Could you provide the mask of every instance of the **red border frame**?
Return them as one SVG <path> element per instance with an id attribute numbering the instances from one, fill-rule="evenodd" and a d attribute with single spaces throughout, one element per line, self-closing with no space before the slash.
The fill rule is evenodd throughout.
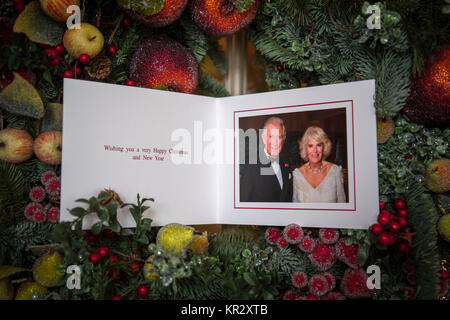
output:
<path id="1" fill-rule="evenodd" d="M 331 104 L 336 103 L 351 102 L 352 128 L 353 159 L 353 163 L 354 199 L 354 209 L 327 209 L 305 208 L 275 208 L 253 207 L 236 207 L 236 142 L 237 136 L 235 133 L 234 140 L 233 149 L 234 159 L 233 168 L 234 192 L 233 196 L 234 200 L 234 209 L 260 209 L 283 210 L 310 210 L 333 211 L 356 211 L 356 186 L 355 151 L 355 147 L 354 116 L 354 104 L 353 100 L 340 100 L 342 101 L 337 101 L 314 103 L 300 105 L 284 106 L 278 107 L 262 108 L 247 110 L 233 111 L 233 128 L 236 133 L 236 113 L 257 111 L 289 108 L 296 107 L 300 107 L 316 105 Z"/>

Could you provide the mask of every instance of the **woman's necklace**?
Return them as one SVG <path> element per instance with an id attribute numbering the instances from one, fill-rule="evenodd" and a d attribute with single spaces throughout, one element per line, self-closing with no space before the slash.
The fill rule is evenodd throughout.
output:
<path id="1" fill-rule="evenodd" d="M 323 164 L 321 164 L 320 168 L 317 170 L 313 170 L 308 162 L 308 168 L 313 174 L 317 174 L 321 172 L 323 168 Z"/>

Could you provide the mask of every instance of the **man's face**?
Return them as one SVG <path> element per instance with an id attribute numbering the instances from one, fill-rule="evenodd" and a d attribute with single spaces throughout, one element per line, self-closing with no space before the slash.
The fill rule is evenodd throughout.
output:
<path id="1" fill-rule="evenodd" d="M 284 142 L 285 137 L 283 135 L 283 130 L 282 126 L 276 123 L 269 123 L 266 127 L 266 131 L 262 135 L 262 140 L 265 146 L 265 150 L 270 156 L 275 157 L 279 155 L 282 149 Z"/>

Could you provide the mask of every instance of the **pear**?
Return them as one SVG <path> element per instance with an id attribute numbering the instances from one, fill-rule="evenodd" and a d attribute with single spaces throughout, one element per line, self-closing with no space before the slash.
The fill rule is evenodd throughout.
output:
<path id="1" fill-rule="evenodd" d="M 450 242 L 450 214 L 444 214 L 439 220 L 437 229 L 442 239 L 443 239 L 448 242 Z"/>
<path id="2" fill-rule="evenodd" d="M 180 224 L 176 223 L 171 223 L 161 228 L 158 232 L 156 240 L 156 245 L 162 245 L 166 252 L 171 252 L 175 255 L 181 252 L 181 250 L 188 248 L 192 241 L 194 236 L 194 228 Z"/>
<path id="3" fill-rule="evenodd" d="M 27 281 L 23 283 L 22 283 L 18 290 L 16 295 L 15 300 L 29 300 L 33 299 L 34 296 L 38 296 L 42 297 L 47 294 L 47 289 L 38 283 L 34 281 Z"/>
<path id="4" fill-rule="evenodd" d="M 436 193 L 441 193 L 446 192 L 450 190 L 450 159 L 443 158 L 434 161 L 430 163 L 430 164 L 426 170 L 425 175 L 425 184 L 427 188 Z"/>
<path id="5" fill-rule="evenodd" d="M 14 297 L 14 290 L 11 282 L 9 278 L 7 277 L 0 280 L 0 300 L 12 300 Z"/>
<path id="6" fill-rule="evenodd" d="M 43 286 L 48 288 L 57 286 L 60 281 L 64 275 L 59 272 L 59 267 L 63 262 L 63 257 L 59 252 L 53 251 L 55 252 L 49 252 L 37 259 L 33 266 L 33 274 L 35 281 Z"/>

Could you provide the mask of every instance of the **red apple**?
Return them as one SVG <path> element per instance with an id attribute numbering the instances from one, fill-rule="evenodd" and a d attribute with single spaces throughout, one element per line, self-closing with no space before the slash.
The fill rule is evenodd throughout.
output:
<path id="1" fill-rule="evenodd" d="M 72 5 L 80 6 L 80 0 L 39 0 L 41 8 L 45 14 L 54 20 L 59 22 L 63 22 L 67 20 L 72 14 L 73 12 L 67 13 L 67 8 Z"/>
<path id="2" fill-rule="evenodd" d="M 33 154 L 33 139 L 29 133 L 24 130 L 22 130 L 11 128 L 7 128 L 0 131 L 0 159 L 12 163 L 19 163 L 24 162 L 31 158 Z"/>
<path id="3" fill-rule="evenodd" d="M 62 148 L 62 135 L 60 131 L 48 131 L 41 134 L 35 139 L 33 147 L 35 153 L 39 160 L 45 163 L 53 165 L 57 165 L 61 164 Z"/>

